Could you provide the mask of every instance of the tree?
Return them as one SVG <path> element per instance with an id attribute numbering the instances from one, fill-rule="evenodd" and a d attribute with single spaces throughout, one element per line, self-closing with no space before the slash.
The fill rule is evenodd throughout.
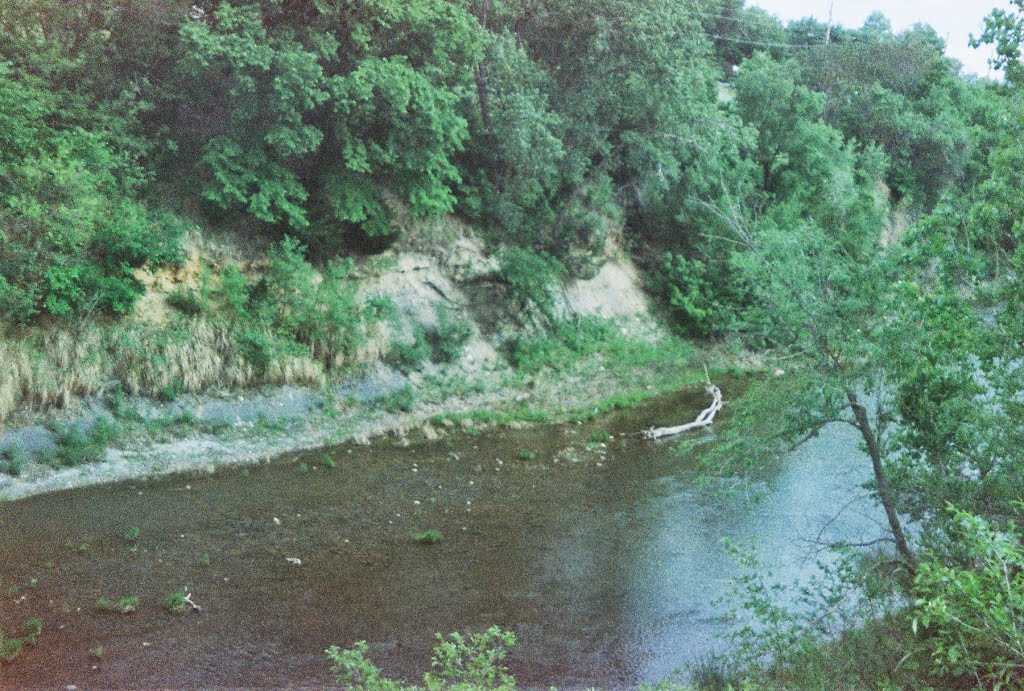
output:
<path id="1" fill-rule="evenodd" d="M 944 192 L 962 182 L 974 147 L 966 111 L 970 105 L 969 87 L 959 77 L 957 63 L 945 55 L 945 44 L 930 26 L 917 25 L 899 34 L 893 34 L 885 17 L 877 13 L 843 42 L 802 52 L 800 81 L 811 89 L 825 95 L 825 121 L 862 145 L 877 144 L 885 150 L 891 161 L 887 182 L 898 198 L 909 197 L 925 208 L 932 208 Z"/>
<path id="2" fill-rule="evenodd" d="M 467 123 L 459 111 L 460 93 L 471 82 L 472 67 L 481 57 L 480 28 L 462 5 L 436 0 L 396 3 L 385 0 L 349 0 L 291 5 L 265 0 L 246 4 L 221 3 L 208 20 L 188 22 L 182 28 L 181 90 L 194 110 L 214 114 L 186 137 L 200 147 L 206 181 L 205 196 L 222 208 L 243 208 L 259 220 L 300 231 L 318 243 L 338 245 L 347 228 L 356 227 L 371 236 L 391 233 L 389 193 L 395 194 L 414 216 L 433 216 L 453 209 L 455 198 L 452 188 L 462 180 L 452 160 L 468 137 Z"/>
<path id="3" fill-rule="evenodd" d="M 762 171 L 767 196 L 763 211 L 747 206 L 722 209 L 730 252 L 729 264 L 749 291 L 750 304 L 743 312 L 745 338 L 798 355 L 801 366 L 792 386 L 780 389 L 787 394 L 770 404 L 774 417 L 767 437 L 744 439 L 749 430 L 738 424 L 716 454 L 716 458 L 752 460 L 765 458 L 817 433 L 826 423 L 841 422 L 857 428 L 872 466 L 875 492 L 886 513 L 891 535 L 901 561 L 912 574 L 917 560 L 898 514 L 898 504 L 889 487 L 885 439 L 892 420 L 888 375 L 875 340 L 888 319 L 886 294 L 892 279 L 892 265 L 880 241 L 887 204 L 874 190 L 885 166 L 875 150 L 859 155 L 838 132 L 821 121 L 822 98 L 796 83 L 796 64 L 778 63 L 763 55 L 747 62 L 736 84 L 738 109 L 758 131 L 757 159 Z M 754 388 L 762 394 L 747 397 L 740 418 L 751 421 L 777 383 L 773 382 Z"/>
<path id="4" fill-rule="evenodd" d="M 975 48 L 988 44 L 995 45 L 996 56 L 990 60 L 991 66 L 995 69 L 1004 71 L 1007 81 L 1016 85 L 1024 84 L 1024 65 L 1021 48 L 1024 43 L 1024 0 L 1011 0 L 1012 10 L 994 9 L 985 21 L 985 29 L 979 37 L 971 36 L 970 45 Z"/>
<path id="5" fill-rule="evenodd" d="M 59 97 L 36 86 L 36 80 L 14 73 L 8 63 L 0 63 L 0 317 L 6 322 L 27 322 L 41 313 L 64 317 L 83 312 L 127 313 L 144 290 L 132 271 L 148 263 L 158 264 L 179 259 L 179 243 L 186 226 L 169 216 L 150 212 L 132 199 L 132 179 L 121 176 L 125 160 L 113 152 L 102 133 L 60 126 Z"/>

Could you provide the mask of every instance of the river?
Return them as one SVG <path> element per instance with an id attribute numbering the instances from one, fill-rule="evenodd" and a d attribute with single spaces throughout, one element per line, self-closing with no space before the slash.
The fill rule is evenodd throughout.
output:
<path id="1" fill-rule="evenodd" d="M 29 616 L 42 617 L 45 627 L 37 645 L 0 670 L 0 687 L 140 688 L 214 686 L 323 686 L 331 682 L 323 649 L 366 639 L 373 659 L 388 673 L 414 680 L 427 668 L 435 631 L 476 631 L 495 623 L 516 633 L 519 641 L 508 660 L 522 686 L 622 688 L 657 679 L 726 645 L 729 624 L 723 617 L 733 563 L 722 544 L 726 536 L 755 547 L 783 581 L 814 573 L 814 546 L 807 543 L 835 516 L 826 538 L 862 539 L 879 535 L 879 513 L 860 487 L 871 471 L 850 430 L 833 427 L 788 459 L 783 468 L 727 497 L 698 484 L 692 460 L 678 457 L 671 443 L 642 441 L 635 432 L 652 425 L 677 424 L 704 406 L 702 393 L 667 397 L 584 424 L 539 425 L 523 429 L 495 428 L 472 434 L 453 427 L 442 439 L 380 440 L 369 446 L 349 445 L 327 450 L 335 468 L 325 466 L 323 451 L 293 456 L 264 465 L 73 490 L 0 504 L 0 628 L 13 634 Z M 203 611 L 172 615 L 160 606 L 164 596 L 187 585 Z M 95 601 L 138 595 L 140 611 L 124 615 L 97 611 Z M 411 532 L 440 529 L 443 542 L 430 546 L 414 543 Z M 101 658 L 89 653 L 102 644 Z"/>

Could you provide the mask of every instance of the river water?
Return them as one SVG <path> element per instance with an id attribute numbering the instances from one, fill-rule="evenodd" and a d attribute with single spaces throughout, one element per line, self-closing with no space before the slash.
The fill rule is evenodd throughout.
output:
<path id="1" fill-rule="evenodd" d="M 658 679 L 679 667 L 699 661 L 726 644 L 729 624 L 723 616 L 734 566 L 722 543 L 726 536 L 755 547 L 783 582 L 814 573 L 814 546 L 808 543 L 828 524 L 825 539 L 867 539 L 880 534 L 879 514 L 860 487 L 871 470 L 846 429 L 832 428 L 788 460 L 783 469 L 726 496 L 697 484 L 692 460 L 678 457 L 671 443 L 642 441 L 638 429 L 690 419 L 705 403 L 700 393 L 665 398 L 588 423 L 485 430 L 480 435 L 454 429 L 441 439 L 388 440 L 328 450 L 336 468 L 327 468 L 319 451 L 255 467 L 81 489 L 0 505 L 0 628 L 12 634 L 32 615 L 45 621 L 40 643 L 0 670 L 0 688 L 29 686 L 60 687 L 324 686 L 331 681 L 323 649 L 366 639 L 372 657 L 387 673 L 414 680 L 428 667 L 434 632 L 477 631 L 495 623 L 519 636 L 508 663 L 523 687 L 620 688 Z M 203 611 L 174 615 L 159 606 L 166 595 L 187 585 Z M 138 595 L 140 611 L 125 615 L 99 612 L 94 601 Z M 413 542 L 411 532 L 440 529 L 444 541 L 431 547 Z M 137 541 L 124 537 L 131 527 L 140 529 Z M 99 660 L 88 651 L 104 646 Z"/>

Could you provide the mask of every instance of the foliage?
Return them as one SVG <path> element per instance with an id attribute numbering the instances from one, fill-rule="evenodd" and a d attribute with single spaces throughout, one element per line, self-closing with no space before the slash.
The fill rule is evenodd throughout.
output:
<path id="1" fill-rule="evenodd" d="M 245 359 L 263 376 L 287 358 L 307 356 L 320 363 L 326 371 L 340 370 L 350 365 L 363 341 L 364 315 L 356 294 L 356 286 L 349 278 L 354 264 L 349 260 L 330 260 L 322 275 L 305 258 L 306 248 L 295 239 L 287 236 L 269 251 L 269 266 L 258 282 L 250 283 L 235 265 L 225 265 L 221 271 L 219 290 L 212 291 L 212 295 L 218 302 Z"/>
<path id="2" fill-rule="evenodd" d="M 443 363 L 452 363 L 458 361 L 465 346 L 472 336 L 473 331 L 470 322 L 453 319 L 449 310 L 446 305 L 440 305 L 437 311 L 437 324 L 427 335 L 427 340 L 430 345 L 433 355 L 432 359 L 436 362 Z"/>
<path id="3" fill-rule="evenodd" d="M 380 399 L 380 404 L 388 413 L 411 412 L 415 406 L 416 396 L 413 389 L 410 385 L 406 385 L 396 391 Z"/>
<path id="4" fill-rule="evenodd" d="M 1005 530 L 999 530 L 983 518 L 957 510 L 953 514 L 950 538 L 955 539 L 955 551 L 963 555 L 954 562 L 936 552 L 926 553 L 915 580 L 915 633 L 920 626 L 930 648 L 936 670 L 944 675 L 969 677 L 990 688 L 1011 688 L 1019 681 L 1024 669 L 1024 632 L 1020 627 L 1024 617 L 1024 551 L 1019 533 L 1012 524 Z"/>
<path id="5" fill-rule="evenodd" d="M 455 632 L 447 640 L 438 633 L 438 645 L 434 648 L 431 664 L 433 670 L 423 675 L 423 688 L 428 690 L 461 689 L 468 691 L 479 689 L 515 689 L 515 680 L 504 666 L 507 649 L 515 645 L 515 634 L 493 626 L 484 632 L 465 637 Z M 395 691 L 418 688 L 405 686 L 398 682 L 383 677 L 380 669 L 365 657 L 368 647 L 365 641 L 360 641 L 342 652 L 336 645 L 328 648 L 326 653 L 332 664 L 331 670 L 337 682 L 347 688 L 365 691 Z"/>
<path id="6" fill-rule="evenodd" d="M 5 469 L 7 473 L 16 478 L 21 475 L 25 467 L 31 459 L 31 455 L 17 442 L 13 442 L 4 450 L 3 454 L 5 458 Z"/>
<path id="7" fill-rule="evenodd" d="M 9 663 L 13 661 L 21 652 L 24 646 L 23 640 L 16 638 L 7 638 L 0 632 L 0 662 Z"/>
<path id="8" fill-rule="evenodd" d="M 1024 41 L 1024 2 L 1020 0 L 1010 0 L 1011 10 L 996 8 L 986 19 L 984 32 L 978 37 L 971 36 L 971 45 L 976 48 L 986 44 L 994 44 L 996 55 L 989 61 L 996 70 L 1004 70 L 1007 81 L 1018 85 L 1024 83 L 1024 67 L 1021 62 L 1022 48 Z"/>
<path id="9" fill-rule="evenodd" d="M 206 21 L 185 23 L 180 32 L 184 50 L 179 65 L 181 84 L 192 83 L 190 106 L 230 114 L 225 123 L 209 123 L 203 132 L 184 133 L 200 149 L 207 182 L 204 196 L 222 208 L 242 208 L 261 221 L 285 224 L 311 241 L 329 243 L 351 225 L 372 236 L 391 233 L 387 192 L 396 192 L 414 215 L 433 215 L 453 209 L 452 186 L 461 180 L 451 158 L 463 147 L 468 125 L 457 109 L 459 87 L 468 81 L 480 44 L 475 21 L 460 5 L 435 0 L 395 3 L 378 0 L 353 0 L 345 2 L 313 4 L 305 13 L 272 2 L 236 4 L 222 2 Z M 321 168 L 314 177 L 307 174 L 311 163 Z"/>
<path id="10" fill-rule="evenodd" d="M 426 332 L 421 328 L 414 328 L 412 334 L 413 342 L 409 344 L 397 342 L 392 345 L 391 354 L 397 366 L 402 372 L 407 374 L 418 369 L 432 357 L 432 349 L 427 340 Z"/>
<path id="11" fill-rule="evenodd" d="M 60 427 L 56 430 L 57 435 L 56 446 L 52 453 L 52 461 L 64 467 L 72 467 L 97 462 L 103 459 L 107 449 L 117 438 L 119 430 L 115 422 L 107 417 L 99 417 L 86 432 L 78 426 L 71 424 Z"/>
<path id="12" fill-rule="evenodd" d="M 501 276 L 508 286 L 514 298 L 523 307 L 533 306 L 549 319 L 554 317 L 553 311 L 555 304 L 553 292 L 563 272 L 562 266 L 555 258 L 543 253 L 537 253 L 518 247 L 510 247 L 502 253 L 500 271 Z"/>
<path id="13" fill-rule="evenodd" d="M 932 207 L 944 192 L 961 183 L 975 146 L 975 135 L 970 131 L 971 86 L 957 77 L 958 65 L 944 54 L 945 44 L 931 27 L 919 25 L 895 35 L 887 20 L 876 12 L 860 30 L 848 32 L 846 40 L 804 52 L 805 57 L 801 62 L 801 81 L 827 97 L 826 121 L 863 145 L 875 144 L 885 151 L 891 162 L 887 178 L 890 187 L 901 197 L 908 196 L 928 208 Z"/>
<path id="14" fill-rule="evenodd" d="M 706 264 L 698 259 L 687 260 L 684 256 L 667 252 L 659 271 L 655 273 L 652 279 L 653 286 L 671 309 L 674 322 L 679 324 L 687 332 L 700 335 L 706 335 L 713 330 L 723 328 L 724 324 L 714 317 L 720 317 L 711 301 L 715 292 L 708 278 Z"/>
<path id="15" fill-rule="evenodd" d="M 136 268 L 179 260 L 178 246 L 187 226 L 170 216 L 149 211 L 132 199 L 133 189 L 124 183 L 123 163 L 101 134 L 82 129 L 51 126 L 59 104 L 44 89 L 13 70 L 9 63 L 0 62 L 0 235 L 0 317 L 8 322 L 25 322 L 42 313 L 64 317 L 85 312 L 128 313 L 144 289 L 132 273 Z"/>

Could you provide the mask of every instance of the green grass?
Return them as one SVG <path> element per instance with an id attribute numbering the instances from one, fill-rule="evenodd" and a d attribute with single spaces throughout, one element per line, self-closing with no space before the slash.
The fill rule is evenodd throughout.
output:
<path id="1" fill-rule="evenodd" d="M 183 613 L 186 609 L 187 605 L 186 600 L 186 594 L 182 591 L 175 591 L 166 596 L 163 602 L 163 607 L 168 611 L 172 613 Z"/>
<path id="2" fill-rule="evenodd" d="M 13 638 L 8 638 L 0 634 L 0 661 L 7 663 L 11 662 L 23 651 L 24 643 L 21 639 Z"/>
<path id="3" fill-rule="evenodd" d="M 107 449 L 119 438 L 121 431 L 116 422 L 110 418 L 100 417 L 87 432 L 83 432 L 78 426 L 72 425 L 59 426 L 55 430 L 57 436 L 55 448 L 47 452 L 47 460 L 50 464 L 65 467 L 73 467 L 101 461 L 104 457 Z"/>
<path id="4" fill-rule="evenodd" d="M 109 599 L 101 597 L 97 599 L 95 603 L 96 609 L 102 612 L 111 613 L 129 614 L 138 610 L 140 603 L 138 596 L 126 596 L 118 599 L 117 603 L 112 603 Z"/>
<path id="5" fill-rule="evenodd" d="M 422 532 L 415 532 L 411 534 L 411 538 L 415 543 L 423 545 L 433 545 L 441 543 L 443 540 L 443 535 L 440 530 L 434 529 L 430 529 Z"/>
<path id="6" fill-rule="evenodd" d="M 43 630 L 43 620 L 37 617 L 34 617 L 29 619 L 25 622 L 23 627 L 26 636 L 25 641 L 30 645 L 35 646 Z"/>
<path id="7" fill-rule="evenodd" d="M 336 469 L 336 463 L 332 457 L 327 454 L 323 454 L 321 461 L 324 466 L 330 469 Z"/>

